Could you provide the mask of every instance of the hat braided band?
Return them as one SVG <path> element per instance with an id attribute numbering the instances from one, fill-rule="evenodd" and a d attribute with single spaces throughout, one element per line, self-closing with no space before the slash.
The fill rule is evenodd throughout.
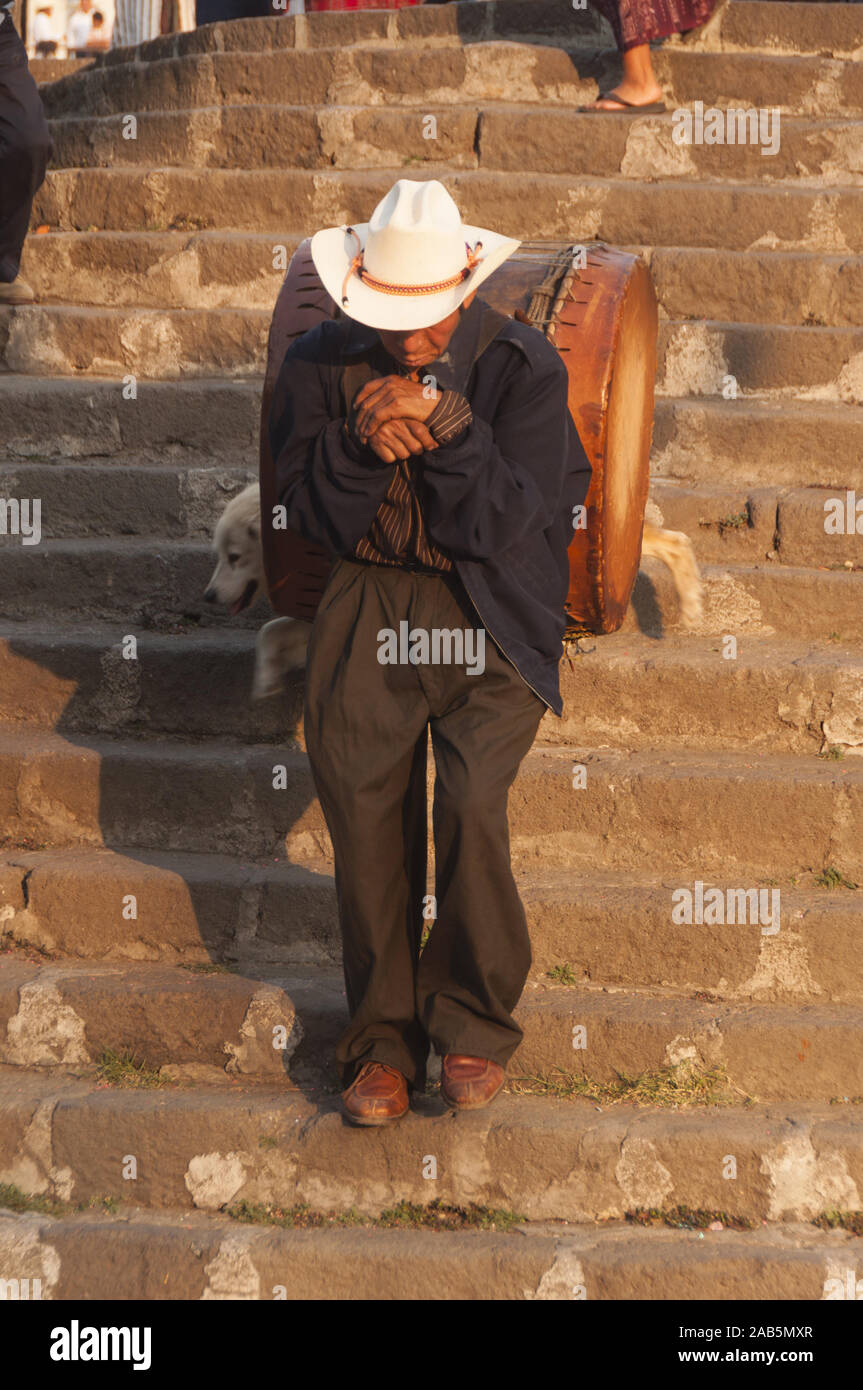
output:
<path id="1" fill-rule="evenodd" d="M 356 273 L 363 284 L 381 293 L 405 296 L 421 296 L 438 293 L 451 288 L 455 288 L 466 280 L 479 262 L 478 252 L 482 247 L 482 242 L 477 242 L 473 250 L 465 243 L 467 263 L 463 269 L 455 275 L 442 281 L 418 285 L 401 285 L 379 280 L 371 276 L 363 266 L 363 251 L 359 237 L 354 228 L 348 226 L 345 231 L 355 238 L 359 249 L 349 265 L 342 287 L 342 304 L 348 303 L 347 284 L 352 274 Z"/>

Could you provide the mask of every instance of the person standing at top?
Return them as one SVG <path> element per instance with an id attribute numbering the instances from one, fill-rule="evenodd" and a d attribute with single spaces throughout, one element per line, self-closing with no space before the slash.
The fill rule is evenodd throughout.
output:
<path id="1" fill-rule="evenodd" d="M 0 305 L 18 305 L 32 302 L 36 295 L 19 273 L 20 258 L 29 223 L 34 196 L 43 181 L 53 148 L 38 89 L 28 67 L 26 49 L 14 26 L 10 1 L 0 5 L 0 192 Z"/>
<path id="2" fill-rule="evenodd" d="M 622 55 L 623 78 L 613 89 L 601 92 L 595 102 L 580 108 L 583 112 L 637 114 L 659 113 L 666 109 L 661 88 L 654 73 L 649 43 L 679 33 L 686 33 L 702 27 L 724 6 L 727 0 L 589 0 L 612 27 L 617 45 Z"/>

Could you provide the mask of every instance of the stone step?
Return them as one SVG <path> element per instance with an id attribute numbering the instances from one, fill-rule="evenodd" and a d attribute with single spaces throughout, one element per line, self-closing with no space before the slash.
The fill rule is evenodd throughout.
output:
<path id="1" fill-rule="evenodd" d="M 123 132 L 130 128 L 125 114 L 95 116 L 63 116 L 49 122 L 54 150 L 52 164 L 59 169 L 148 165 L 224 169 L 323 169 L 330 168 L 361 169 L 424 164 L 445 165 L 453 169 L 474 169 L 484 162 L 478 154 L 479 110 L 475 105 L 429 105 L 420 110 L 356 105 L 302 105 L 243 103 L 235 105 L 192 106 L 188 109 L 140 112 L 132 139 Z M 831 144 L 831 131 L 825 131 L 821 144 L 825 151 Z M 856 182 L 849 165 L 847 183 Z M 489 168 L 503 167 L 492 157 Z M 602 167 L 584 172 L 606 173 Z M 755 168 L 761 176 L 764 160 Z"/>
<path id="2" fill-rule="evenodd" d="M 525 1036 L 508 1069 L 513 1076 L 544 1077 L 572 1073 L 600 1084 L 676 1066 L 723 1067 L 731 1088 L 763 1102 L 778 1100 L 832 1100 L 838 1097 L 863 1097 L 863 1059 L 858 1042 L 863 1013 L 860 1005 L 826 1008 L 811 1004 L 717 1005 L 673 995 L 580 986 L 535 986 L 525 991 L 515 1014 Z"/>
<path id="3" fill-rule="evenodd" d="M 771 53 L 734 51 L 715 53 L 692 46 L 663 45 L 656 50 L 654 64 L 658 80 L 664 90 L 667 104 L 674 107 L 692 106 L 697 100 L 718 108 L 780 109 L 783 115 L 819 117 L 858 115 L 863 109 L 863 75 L 858 61 L 837 59 L 830 56 L 795 57 L 775 55 Z M 543 67 L 537 63 L 537 78 Z M 76 80 L 89 81 L 85 73 L 82 78 Z"/>
<path id="4" fill-rule="evenodd" d="M 525 235 L 523 206 L 531 206 L 531 236 L 536 239 L 604 240 L 610 243 L 713 247 L 727 251 L 755 249 L 857 253 L 863 251 L 863 189 L 852 187 L 795 187 L 689 181 L 685 184 L 621 179 L 580 179 L 575 187 L 569 175 L 514 174 L 480 170 L 457 173 L 430 165 L 425 176 L 440 178 L 456 200 L 466 221 L 514 236 Z M 405 170 L 338 171 L 276 170 L 211 170 L 204 182 L 196 169 L 131 169 L 50 170 L 34 202 L 34 224 L 61 230 L 198 231 L 212 228 L 272 232 L 278 242 L 288 235 L 287 226 L 312 228 L 364 220 Z"/>
<path id="5" fill-rule="evenodd" d="M 703 96 L 686 99 L 697 103 L 687 124 L 677 112 L 637 119 L 623 114 L 606 116 L 598 124 L 595 115 L 569 110 L 562 112 L 524 107 L 483 106 L 479 109 L 475 145 L 478 168 L 594 177 L 603 179 L 617 174 L 626 179 L 742 181 L 767 184 L 858 185 L 863 179 L 859 119 L 778 118 L 775 109 L 740 106 L 737 115 L 728 115 L 723 104 L 719 114 Z M 114 128 L 66 143 L 66 131 L 58 132 L 63 158 L 55 157 L 55 164 L 111 163 L 111 151 L 121 143 Z M 437 119 L 441 138 L 449 140 L 457 136 L 455 113 L 447 120 Z M 408 132 L 400 148 L 413 151 L 410 117 L 405 118 Z M 103 158 L 78 158 L 90 152 L 105 150 Z M 130 162 L 137 152 L 122 155 L 118 150 L 118 162 Z"/>
<path id="6" fill-rule="evenodd" d="M 133 1057 L 136 1065 L 165 1079 L 219 1082 L 228 1078 L 338 1087 L 335 1047 L 349 1020 L 341 972 L 322 973 L 316 966 L 287 977 L 240 962 L 228 971 L 205 973 L 158 965 L 42 964 L 12 955 L 0 959 L 0 1065 L 96 1075 L 105 1053 Z M 863 1097 L 863 1058 L 857 1043 L 863 1018 L 861 1005 L 719 1003 L 683 998 L 669 991 L 623 990 L 595 985 L 566 986 L 532 983 L 525 991 L 513 1015 L 525 1035 L 508 1069 L 511 1078 L 575 1074 L 597 1084 L 678 1067 L 723 1068 L 730 1088 L 755 1100 L 831 1100 L 837 1097 Z"/>
<path id="7" fill-rule="evenodd" d="M 684 480 L 698 485 L 714 486 L 720 477 L 726 484 L 750 486 L 755 478 L 761 487 L 808 488 L 816 478 L 820 487 L 844 492 L 848 487 L 863 491 L 863 467 L 859 445 L 863 416 L 860 407 L 836 402 L 727 400 L 689 397 L 658 399 L 655 410 L 651 470 L 654 480 Z"/>
<path id="8" fill-rule="evenodd" d="M 863 1170 L 863 1130 L 845 1107 L 790 1105 L 682 1109 L 612 1106 L 598 1112 L 594 1103 L 503 1095 L 489 1110 L 452 1117 L 437 1096 L 418 1097 L 415 1111 L 392 1128 L 365 1133 L 344 1125 L 337 1098 L 304 1097 L 282 1086 L 166 1088 L 158 1091 L 93 1087 L 91 1083 L 7 1067 L 0 1076 L 0 1111 L 4 1118 L 0 1181 L 77 1202 L 110 1197 L 143 1208 L 215 1211 L 243 1201 L 287 1208 L 306 1203 L 314 1210 L 378 1214 L 400 1202 L 478 1204 L 515 1211 L 530 1220 L 610 1221 L 642 1208 L 722 1210 L 734 1220 L 803 1221 L 831 1210 L 858 1211 Z M 424 1176 L 424 1154 L 436 1156 L 437 1179 Z M 729 1155 L 735 1158 L 737 1179 L 722 1181 Z M 135 1180 L 122 1176 L 130 1154 L 138 1161 Z"/>
<path id="9" fill-rule="evenodd" d="M 297 1054 L 305 1037 L 318 1044 L 334 1032 L 328 1018 L 319 1023 L 320 1001 L 324 996 L 337 1022 L 341 1014 L 335 978 L 326 990 L 313 980 L 291 979 L 289 994 L 281 983 L 225 970 L 202 974 L 193 969 L 155 965 L 109 966 L 96 963 L 43 965 L 9 954 L 0 958 L 0 1064 L 17 1067 L 58 1068 L 78 1073 L 96 1070 L 106 1053 L 133 1058 L 136 1066 L 174 1080 L 209 1077 L 216 1082 L 230 1077 L 277 1081 L 304 1076 L 310 1064 Z"/>
<path id="10" fill-rule="evenodd" d="M 637 120 L 621 114 L 597 123 L 594 115 L 550 107 L 544 110 L 500 100 L 479 105 L 428 103 L 420 108 L 383 106 L 250 104 L 191 106 L 187 110 L 141 111 L 131 136 L 127 114 L 57 117 L 50 122 L 55 169 L 148 165 L 227 169 L 366 169 L 404 164 L 558 174 L 603 178 L 702 179 L 821 185 L 860 185 L 863 181 L 858 120 L 789 117 L 783 121 L 768 112 L 721 117 L 721 143 L 714 142 L 719 118 L 697 107 L 688 127 L 673 112 Z"/>
<path id="11" fill-rule="evenodd" d="M 597 95 L 596 61 L 589 58 L 578 61 L 561 47 L 501 40 L 489 43 L 401 46 L 363 45 L 265 52 L 190 54 L 177 59 L 155 59 L 144 64 L 99 65 L 41 89 L 48 118 L 200 109 L 247 103 L 251 96 L 265 106 L 416 106 L 419 111 L 427 101 L 447 104 L 484 100 L 570 104 Z M 800 68 L 811 82 L 826 76 L 825 60 L 809 56 L 778 60 L 782 67 Z M 843 70 L 849 63 L 831 59 L 831 69 Z"/>
<path id="12" fill-rule="evenodd" d="M 83 458 L 114 459 L 125 466 L 141 463 L 199 468 L 223 464 L 255 469 L 259 444 L 260 384 L 247 381 L 136 382 L 134 399 L 119 379 L 30 378 L 0 372 L 0 459 L 5 462 L 36 459 L 66 461 Z"/>
<path id="13" fill-rule="evenodd" d="M 260 382 L 238 380 L 138 381 L 135 400 L 124 398 L 122 379 L 44 377 L 0 373 L 0 463 L 13 464 L 23 461 L 62 462 L 97 458 L 106 464 L 170 467 L 256 469 L 260 407 Z M 718 477 L 729 484 L 772 486 L 809 487 L 815 475 L 823 488 L 863 492 L 863 464 L 858 446 L 863 419 L 860 408 L 835 402 L 762 402 L 749 399 L 659 398 L 656 403 L 652 470 L 655 480 L 685 480 L 699 486 L 714 486 Z"/>
<path id="14" fill-rule="evenodd" d="M 842 5 L 811 3 L 783 3 L 778 5 L 769 0 L 762 0 L 758 3 L 740 3 L 736 0 L 719 15 L 718 25 L 710 30 L 701 43 L 709 47 L 768 49 L 773 52 L 834 54 L 854 57 L 863 42 L 863 15 Z"/>
<path id="15" fill-rule="evenodd" d="M 187 379 L 191 377 L 244 376 L 262 380 L 272 310 L 231 308 L 158 310 L 31 305 L 26 309 L 0 308 L 0 371 L 40 375 L 86 374 L 101 377 L 115 373 L 119 379 L 128 374 L 165 379 Z"/>
<path id="16" fill-rule="evenodd" d="M 271 310 L 285 273 L 274 266 L 282 246 L 285 265 L 302 237 L 298 235 L 278 238 L 250 232 L 58 232 L 28 237 L 21 269 L 44 303 L 161 308 L 242 308 Z M 855 328 L 863 321 L 863 257 L 780 251 L 724 251 L 720 248 L 632 246 L 625 248 L 644 255 L 651 266 L 662 316 L 671 319 L 705 318 L 721 322 Z"/>
<path id="17" fill-rule="evenodd" d="M 204 969 L 214 964 L 262 972 L 339 969 L 341 953 L 333 876 L 322 860 L 314 869 L 280 860 L 248 862 L 226 855 L 81 847 L 70 849 L 5 851 L 0 862 L 0 940 L 7 950 L 31 949 L 56 961 L 183 964 Z M 516 877 L 529 924 L 533 956 L 532 980 L 548 984 L 550 972 L 568 966 L 577 987 L 672 989 L 715 1002 L 858 1005 L 863 997 L 863 939 L 859 890 L 818 886 L 810 876 L 794 887 L 788 879 L 779 885 L 779 932 L 770 933 L 754 922 L 682 925 L 671 920 L 681 887 L 697 893 L 693 883 L 610 870 L 604 864 L 583 869 L 518 868 Z M 728 882 L 727 872 L 700 881 L 725 893 L 741 887 L 742 877 Z M 137 917 L 124 919 L 119 905 L 129 893 L 137 899 Z M 761 892 L 762 882 L 743 885 Z"/>
<path id="18" fill-rule="evenodd" d="M 652 270 L 661 315 L 667 318 L 704 318 L 716 321 L 847 327 L 856 327 L 863 319 L 863 258 L 851 255 L 763 249 L 727 250 L 712 248 L 633 245 L 630 249 L 644 254 Z M 39 238 L 47 251 L 51 238 Z M 51 298 L 57 297 L 52 281 Z"/>
<path id="19" fill-rule="evenodd" d="M 863 768 L 857 758 L 832 762 L 786 755 L 725 751 L 722 755 L 679 751 L 623 754 L 582 748 L 535 748 L 523 762 L 509 799 L 509 809 L 514 851 L 523 867 L 605 862 L 611 868 L 642 872 L 651 863 L 678 871 L 692 865 L 701 873 L 726 874 L 733 863 L 736 872 L 773 877 L 821 871 L 831 864 L 852 881 L 858 883 L 863 862 Z M 573 787 L 572 770 L 583 767 L 584 787 Z"/>
<path id="20" fill-rule="evenodd" d="M 302 236 L 274 237 L 245 232 L 172 232 L 150 233 L 111 231 L 107 232 L 57 232 L 27 237 L 21 267 L 42 301 L 59 304 L 133 307 L 137 309 L 190 308 L 223 308 L 272 310 L 289 260 Z"/>
<path id="21" fill-rule="evenodd" d="M 237 859 L 230 850 L 225 854 L 82 848 L 3 852 L 0 930 L 11 944 L 80 959 L 198 966 L 235 964 L 240 956 L 288 967 L 338 965 L 340 948 L 332 876 L 267 856 L 256 863 Z M 118 906 L 126 893 L 134 895 L 139 907 L 136 918 L 123 918 Z"/>
<path id="22" fill-rule="evenodd" d="M 17 621 L 40 619 L 46 611 L 73 622 L 86 619 L 124 623 L 124 631 L 134 628 L 244 627 L 259 628 L 264 616 L 248 609 L 235 619 L 203 598 L 213 570 L 214 556 L 207 543 L 155 538 L 101 538 L 45 540 L 31 546 L 17 534 L 9 534 L 0 549 L 6 611 Z M 863 606 L 860 602 L 863 575 L 858 568 L 852 572 L 837 558 L 835 570 L 817 570 L 776 564 L 701 566 L 705 614 L 692 629 L 703 635 L 780 635 L 848 642 L 863 641 Z M 659 635 L 685 630 L 671 573 L 658 559 L 644 558 L 621 630 Z"/>
<path id="23" fill-rule="evenodd" d="M 858 758 L 827 760 L 796 755 L 672 749 L 629 753 L 582 747 L 535 747 L 522 764 L 508 802 L 514 855 L 521 867 L 606 865 L 609 869 L 642 872 L 659 864 L 674 873 L 727 875 L 731 864 L 739 875 L 778 878 L 833 869 L 856 884 L 863 875 L 863 765 Z M 315 861 L 329 854 L 329 839 L 305 754 L 292 748 L 154 740 L 144 742 L 80 735 L 72 742 L 55 733 L 30 729 L 18 732 L 0 728 L 1 797 L 7 847 L 34 849 L 81 845 L 224 853 L 252 857 L 286 853 L 293 862 Z M 573 767 L 584 767 L 584 787 L 574 787 Z"/>
<path id="24" fill-rule="evenodd" d="M 659 326 L 657 392 L 668 397 L 707 397 L 736 392 L 736 399 L 789 397 L 796 400 L 839 401 L 851 404 L 863 404 L 863 332 L 848 328 L 810 327 L 666 320 Z"/>
<path id="25" fill-rule="evenodd" d="M 80 70 L 92 62 L 92 58 L 37 58 L 29 58 L 28 67 L 31 75 L 39 86 L 55 82 Z"/>
<path id="26" fill-rule="evenodd" d="M 0 310 L 0 371 L 38 375 L 57 374 L 126 375 L 165 379 L 224 375 L 262 377 L 272 309 L 232 308 L 147 309 L 40 304 Z M 863 404 L 863 331 L 846 328 L 784 326 L 667 320 L 659 325 L 657 392 L 668 397 L 722 397 L 735 390 L 737 399 L 791 398 Z"/>
<path id="27" fill-rule="evenodd" d="M 735 659 L 723 659 L 719 641 L 688 636 L 657 639 L 634 633 L 619 633 L 583 642 L 579 653 L 560 662 L 564 716 L 545 716 L 536 738 L 539 744 L 589 742 L 648 750 L 658 744 L 695 749 L 730 748 L 813 754 L 837 747 L 852 755 L 863 750 L 863 650 L 859 645 L 741 636 Z M 278 745 L 295 733 L 302 747 L 302 675 L 289 676 L 282 696 L 250 703 L 256 633 L 244 631 L 139 632 L 136 662 L 123 659 L 121 627 L 86 624 L 52 626 L 45 622 L 0 624 L 0 706 L 3 723 L 12 728 L 55 729 L 64 734 L 163 735 L 194 739 L 208 736 Z M 197 692 L 194 702 L 182 697 L 189 689 Z"/>
<path id="28" fill-rule="evenodd" d="M 97 459 L 67 463 L 0 463 L 0 495 L 8 499 L 41 499 L 41 536 L 50 540 L 92 537 L 157 537 L 210 543 L 217 520 L 229 498 L 257 477 L 252 469 L 137 466 L 128 468 Z M 699 562 L 716 565 L 758 565 L 768 558 L 795 567 L 854 567 L 863 564 L 863 496 L 850 489 L 788 488 L 751 488 L 742 484 L 711 487 L 657 479 L 652 482 L 649 521 L 688 534 Z M 9 547 L 18 543 L 12 534 L 0 538 L 0 546 Z"/>
<path id="29" fill-rule="evenodd" d="M 141 536 L 190 539 L 210 543 L 217 520 L 229 499 L 259 476 L 256 468 L 207 467 L 106 464 L 102 458 L 70 462 L 0 463 L 0 496 L 41 499 L 42 535 L 50 539 L 68 538 Z M 0 546 L 12 544 L 11 535 L 0 535 Z"/>
<path id="30" fill-rule="evenodd" d="M 499 0 L 477 9 L 471 4 L 409 11 L 318 12 L 305 15 L 242 19 L 206 25 L 184 33 L 170 33 L 122 50 L 112 50 L 96 59 L 97 66 L 119 67 L 191 55 L 234 53 L 255 54 L 278 52 L 285 49 L 341 49 L 359 46 L 386 48 L 420 44 L 424 47 L 456 46 L 483 41 L 513 40 L 546 42 L 550 39 L 567 38 L 595 46 L 598 41 L 610 41 L 612 34 L 596 12 L 588 8 L 574 12 L 567 0 L 541 0 L 526 6 L 521 0 Z M 853 54 L 856 27 L 848 23 L 829 26 L 830 48 L 839 55 Z M 818 48 L 799 48 L 788 24 L 779 26 L 793 52 L 822 52 L 825 31 L 822 27 Z M 745 26 L 737 25 L 745 48 Z M 818 7 L 826 12 L 830 5 L 822 4 Z"/>
<path id="31" fill-rule="evenodd" d="M 639 1299 L 693 1301 L 715 1298 L 718 1289 L 730 1300 L 811 1300 L 855 1296 L 857 1277 L 863 1273 L 863 1241 L 842 1230 L 822 1231 L 810 1223 L 771 1224 L 752 1231 L 641 1229 L 631 1224 L 604 1224 L 598 1228 L 535 1224 L 518 1226 L 513 1233 L 369 1228 L 305 1230 L 247 1224 L 201 1213 L 126 1209 L 114 1216 L 92 1213 L 61 1218 L 0 1212 L 0 1255 L 21 1270 L 20 1279 L 40 1279 L 43 1300 L 292 1300 L 490 1300 Z"/>
<path id="32" fill-rule="evenodd" d="M 42 88 L 43 103 L 49 118 L 196 109 L 246 103 L 252 95 L 263 105 L 360 106 L 396 105 L 423 108 L 425 104 L 501 100 L 570 107 L 594 100 L 606 78 L 619 72 L 616 55 L 585 52 L 572 43 L 525 43 L 505 39 L 467 44 L 386 46 L 374 45 L 246 53 L 231 52 L 158 59 L 142 64 L 95 65 Z M 656 49 L 654 67 L 669 107 L 681 107 L 700 100 L 707 106 L 776 109 L 789 116 L 846 117 L 863 113 L 863 77 L 854 59 L 806 55 L 777 55 L 767 52 L 711 52 L 684 45 L 666 45 Z"/>
<path id="33" fill-rule="evenodd" d="M 654 480 L 650 493 L 665 528 L 683 531 L 690 537 L 699 561 L 715 564 L 758 564 L 767 558 L 778 559 L 783 565 L 825 567 L 842 566 L 857 567 L 863 563 L 863 505 L 863 499 L 850 489 L 791 488 L 774 489 L 727 485 L 712 488 Z M 21 484 L 22 495 L 30 495 Z"/>
<path id="34" fill-rule="evenodd" d="M 518 885 L 528 920 L 533 956 L 532 979 L 547 983 L 550 972 L 568 966 L 577 991 L 588 984 L 626 990 L 635 988 L 677 989 L 695 998 L 782 1003 L 796 1010 L 807 1002 L 858 1004 L 863 986 L 863 949 L 860 930 L 860 891 L 799 885 L 784 880 L 778 891 L 779 932 L 772 934 L 755 924 L 735 925 L 726 911 L 723 925 L 678 925 L 671 918 L 682 887 L 696 895 L 695 881 L 658 881 L 622 872 L 611 874 L 602 866 L 580 874 L 569 870 L 519 870 Z M 730 891 L 741 886 L 740 878 L 730 882 L 708 877 L 701 891 L 720 887 L 727 907 Z"/>
<path id="35" fill-rule="evenodd" d="M 319 12 L 303 16 L 236 20 L 229 23 L 211 24 L 189 32 L 165 35 L 125 50 L 113 50 L 97 59 L 97 63 L 111 65 L 145 62 L 182 55 L 232 52 L 257 53 L 278 50 L 420 43 L 425 47 L 507 39 L 546 41 L 552 38 L 593 48 L 613 42 L 610 29 L 591 7 L 574 10 L 570 0 L 491 0 L 480 7 L 468 3 L 355 13 Z M 767 3 L 763 0 L 734 0 L 703 36 L 692 35 L 686 42 L 699 51 L 769 50 L 774 53 L 819 55 L 856 58 L 863 43 L 863 24 L 853 7 L 831 3 Z M 679 44 L 677 36 L 666 42 Z"/>

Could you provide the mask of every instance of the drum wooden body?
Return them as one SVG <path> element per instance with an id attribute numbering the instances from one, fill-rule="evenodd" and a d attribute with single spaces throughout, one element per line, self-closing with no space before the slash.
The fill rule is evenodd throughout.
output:
<path id="1" fill-rule="evenodd" d="M 649 270 L 637 257 L 599 243 L 585 248 L 586 262 L 581 268 L 576 247 L 563 243 L 522 243 L 521 247 L 480 286 L 479 295 L 497 310 L 533 322 L 559 350 L 569 376 L 569 407 L 593 470 L 586 506 L 586 525 L 575 530 L 569 547 L 570 585 L 566 606 L 568 632 L 611 633 L 621 625 L 638 572 L 648 485 L 656 361 L 657 307 Z M 338 309 L 317 278 L 306 240 L 293 257 L 272 317 L 262 406 L 260 464 L 264 557 L 271 600 L 277 613 L 312 620 L 334 558 L 292 532 L 276 531 L 268 524 L 277 501 L 267 425 L 273 386 L 289 343 L 323 318 L 337 316 Z"/>

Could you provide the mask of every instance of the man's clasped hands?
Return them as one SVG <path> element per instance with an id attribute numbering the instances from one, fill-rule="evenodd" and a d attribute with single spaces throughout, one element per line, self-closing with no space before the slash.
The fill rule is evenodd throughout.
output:
<path id="1" fill-rule="evenodd" d="M 433 412 L 440 398 L 440 392 L 431 392 L 424 384 L 396 375 L 370 380 L 356 393 L 346 427 L 360 443 L 366 444 L 384 461 L 388 463 L 437 448 L 437 443 L 424 423 Z"/>

